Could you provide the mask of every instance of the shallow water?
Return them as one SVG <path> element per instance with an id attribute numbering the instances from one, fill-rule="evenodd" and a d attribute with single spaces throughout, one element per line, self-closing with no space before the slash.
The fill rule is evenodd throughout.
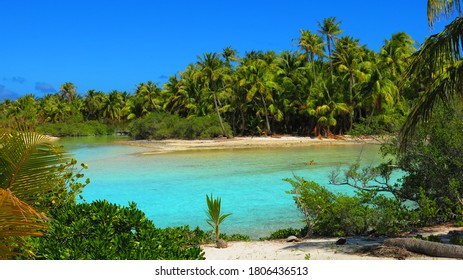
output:
<path id="1" fill-rule="evenodd" d="M 289 227 L 303 228 L 302 216 L 298 211 L 290 195 L 284 193 L 292 188 L 283 178 L 291 178 L 294 174 L 324 185 L 337 192 L 352 193 L 352 189 L 345 187 L 329 186 L 327 174 L 337 166 L 345 167 L 361 156 L 363 164 L 369 165 L 380 162 L 379 145 L 316 145 L 309 147 L 302 147 L 259 149 L 237 149 L 179 152 L 151 155 L 142 155 L 148 148 L 127 146 L 114 143 L 115 137 L 64 138 L 59 142 L 81 162 L 87 163 L 89 167 L 84 174 L 91 179 L 91 183 L 84 189 L 83 196 L 87 202 L 99 199 L 106 199 L 111 202 L 126 205 L 131 201 L 135 202 L 158 227 L 164 227 L 189 224 L 192 228 L 199 226 L 206 230 L 210 229 L 205 220 L 206 201 L 205 196 L 211 194 L 222 197 L 222 212 L 233 213 L 221 226 L 222 232 L 248 234 L 254 239 L 266 236 L 278 229 Z M 305 164 L 312 160 L 317 164 L 309 165 Z"/>

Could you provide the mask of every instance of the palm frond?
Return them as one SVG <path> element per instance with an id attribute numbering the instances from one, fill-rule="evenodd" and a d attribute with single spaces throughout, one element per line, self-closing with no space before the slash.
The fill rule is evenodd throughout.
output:
<path id="1" fill-rule="evenodd" d="M 462 96 L 463 92 L 463 62 L 459 61 L 452 66 L 447 68 L 446 71 L 438 76 L 419 99 L 417 103 L 411 111 L 402 128 L 401 133 L 401 143 L 404 149 L 411 138 L 418 123 L 426 122 L 431 118 L 433 110 L 436 104 L 440 103 L 446 105 L 451 104 L 451 101 L 457 96 Z"/>
<path id="2" fill-rule="evenodd" d="M 55 146 L 51 144 L 49 137 L 32 132 L 0 132 L 0 139 L 2 139 L 2 145 L 0 149 L 0 188 L 7 189 L 11 191 L 18 198 L 27 203 L 32 203 L 36 200 L 38 195 L 46 193 L 52 188 L 48 181 L 50 173 L 56 173 L 58 166 L 65 163 L 68 159 L 67 155 L 60 153 Z"/>
<path id="3" fill-rule="evenodd" d="M 440 20 L 442 15 L 447 18 L 454 12 L 461 13 L 461 1 L 459 0 L 428 0 L 427 11 L 428 23 L 430 27 L 433 27 L 435 21 Z"/>
<path id="4" fill-rule="evenodd" d="M 43 235 L 43 231 L 46 226 L 44 222 L 47 218 L 44 214 L 37 211 L 29 205 L 25 203 L 12 194 L 10 190 L 0 188 L 0 259 L 6 259 L 14 255 L 21 254 L 17 249 L 24 245 L 22 237 L 27 236 L 39 236 Z"/>
<path id="5" fill-rule="evenodd" d="M 435 105 L 441 100 L 445 105 L 452 99 L 463 94 L 463 67 L 462 63 L 463 31 L 463 18 L 457 18 L 441 32 L 428 38 L 419 51 L 413 55 L 411 63 L 404 80 L 416 80 L 425 84 L 425 89 L 423 93 L 409 115 L 401 131 L 401 140 L 402 148 L 405 148 L 412 135 L 417 124 L 429 120 L 432 115 L 432 111 Z"/>

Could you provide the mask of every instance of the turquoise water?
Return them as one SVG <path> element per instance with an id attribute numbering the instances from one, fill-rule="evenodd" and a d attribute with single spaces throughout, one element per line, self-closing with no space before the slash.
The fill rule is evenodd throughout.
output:
<path id="1" fill-rule="evenodd" d="M 328 186 L 328 174 L 336 165 L 346 166 L 361 156 L 364 164 L 375 164 L 380 160 L 379 145 L 358 145 L 322 146 L 262 149 L 245 149 L 178 152 L 165 154 L 141 155 L 150 149 L 116 144 L 113 137 L 108 138 L 78 138 L 61 140 L 61 144 L 81 162 L 87 163 L 89 167 L 84 174 L 91 179 L 91 183 L 84 189 L 83 196 L 87 202 L 99 199 L 106 199 L 111 202 L 126 205 L 131 201 L 135 202 L 158 227 L 164 227 L 189 224 L 192 228 L 198 226 L 206 230 L 210 229 L 205 220 L 206 201 L 205 196 L 211 194 L 222 197 L 222 210 L 226 213 L 234 213 L 222 224 L 221 232 L 246 234 L 255 239 L 266 236 L 278 229 L 289 227 L 303 228 L 302 216 L 298 211 L 290 195 L 284 193 L 292 187 L 282 178 L 291 178 L 294 174 L 319 183 Z M 333 191 L 353 193 L 349 187 L 329 186 Z M 311 160 L 316 161 L 315 165 L 306 165 Z"/>

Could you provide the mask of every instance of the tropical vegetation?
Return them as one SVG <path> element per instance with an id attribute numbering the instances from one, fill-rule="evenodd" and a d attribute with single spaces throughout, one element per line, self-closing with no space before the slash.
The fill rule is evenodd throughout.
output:
<path id="1" fill-rule="evenodd" d="M 403 79 L 408 63 L 408 58 L 415 49 L 413 38 L 404 33 L 397 33 L 387 40 L 379 51 L 373 51 L 361 43 L 360 39 L 342 35 L 341 23 L 335 16 L 319 22 L 319 31 L 300 30 L 300 36 L 295 40 L 299 49 L 282 52 L 251 50 L 241 56 L 231 47 L 224 48 L 222 52 L 205 53 L 199 56 L 196 62 L 187 65 L 184 70 L 173 76 L 162 86 L 151 81 L 139 83 L 133 93 L 114 91 L 106 93 L 96 90 L 89 90 L 82 95 L 77 93 L 77 88 L 71 81 L 62 85 L 59 92 L 38 97 L 28 94 L 15 100 L 5 99 L 0 101 L 0 125 L 13 128 L 17 123 L 36 128 L 43 133 L 54 135 L 93 135 L 117 132 L 128 133 L 133 122 L 138 127 L 143 119 L 150 123 L 149 114 L 171 114 L 192 122 L 197 118 L 207 117 L 214 118 L 215 126 L 220 128 L 219 133 L 193 136 L 202 138 L 219 136 L 290 134 L 326 137 L 368 127 L 368 133 L 394 132 L 399 129 L 401 119 L 405 118 L 415 95 L 411 94 L 410 83 L 404 83 Z M 189 138 L 192 136 L 174 135 L 172 137 Z"/>
<path id="2" fill-rule="evenodd" d="M 23 132 L 4 130 L 0 132 L 0 242 L 0 258 L 9 258 L 15 256 L 30 256 L 34 253 L 26 248 L 28 238 L 35 236 L 42 236 L 50 220 L 49 212 L 66 204 L 76 204 L 76 196 L 89 181 L 81 183 L 78 179 L 82 177 L 81 170 L 76 170 L 75 166 L 77 162 L 71 158 L 57 147 L 53 145 L 48 137 L 32 132 Z M 83 163 L 82 169 L 88 167 Z"/>
<path id="3" fill-rule="evenodd" d="M 220 197 L 214 198 L 212 194 L 210 196 L 206 194 L 206 198 L 207 206 L 208 208 L 206 212 L 207 216 L 207 223 L 214 229 L 215 235 L 215 240 L 218 241 L 220 237 L 220 233 L 219 228 L 220 224 L 228 217 L 232 214 L 231 213 L 223 214 L 221 211 L 221 199 Z"/>
<path id="4" fill-rule="evenodd" d="M 253 135 L 291 134 L 325 137 L 348 133 L 374 134 L 399 132 L 400 137 L 381 147 L 386 162 L 376 167 L 362 167 L 361 162 L 355 162 L 346 170 L 333 170 L 329 183 L 353 188 L 358 192 L 353 196 L 329 192 L 326 187 L 299 177 L 284 179 L 293 187 L 289 191 L 307 226 L 302 230 L 288 229 L 277 231 L 270 238 L 293 234 L 308 236 L 316 234 L 341 236 L 359 234 L 394 235 L 408 228 L 447 222 L 463 222 L 463 125 L 461 121 L 463 114 L 461 57 L 463 22 L 459 16 L 441 32 L 432 36 L 416 51 L 411 37 L 404 33 L 395 33 L 377 53 L 361 44 L 359 39 L 342 35 L 341 21 L 332 16 L 318 23 L 319 31 L 300 30 L 300 37 L 296 39 L 299 50 L 278 52 L 250 50 L 241 58 L 232 47 L 225 48 L 222 53 L 205 53 L 183 71 L 173 76 L 161 87 L 150 81 L 138 85 L 134 93 L 114 91 L 107 93 L 91 90 L 81 97 L 73 83 L 67 82 L 60 87 L 60 91 L 38 98 L 28 94 L 15 100 L 3 99 L 0 103 L 0 162 L 0 258 L 68 259 L 204 259 L 203 253 L 197 245 L 215 235 L 215 241 L 221 237 L 219 226 L 230 214 L 221 214 L 221 199 L 206 195 L 208 222 L 214 231 L 209 233 L 184 227 L 158 229 L 132 202 L 127 208 L 102 201 L 77 203 L 76 198 L 89 181 L 81 182 L 84 165 L 76 169 L 77 162 L 51 143 L 49 138 L 33 131 L 56 135 L 91 135 L 118 132 L 128 133 L 135 139 L 183 138 L 188 139 Z M 428 0 L 428 15 L 430 26 L 439 16 L 461 11 L 461 1 Z M 396 169 L 404 176 L 396 183 L 390 178 Z M 247 239 L 246 235 L 232 235 L 237 239 Z"/>
<path id="5" fill-rule="evenodd" d="M 132 202 L 127 208 L 103 201 L 77 203 L 77 197 L 90 181 L 84 178 L 82 171 L 87 168 L 87 164 L 81 164 L 80 169 L 76 168 L 77 161 L 71 158 L 58 147 L 54 146 L 50 138 L 33 132 L 10 130 L 2 130 L 0 136 L 0 259 L 87 259 L 204 259 L 203 253 L 197 243 L 209 234 L 199 230 L 191 231 L 185 227 L 158 229 Z"/>

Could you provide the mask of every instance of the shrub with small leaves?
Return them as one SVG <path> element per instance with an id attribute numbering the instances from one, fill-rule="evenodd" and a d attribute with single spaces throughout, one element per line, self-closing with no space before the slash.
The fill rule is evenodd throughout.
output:
<path id="1" fill-rule="evenodd" d="M 147 219 L 144 213 L 136 207 L 136 203 L 130 203 L 128 207 L 124 207 L 104 201 L 96 201 L 91 203 L 85 203 L 74 205 L 67 205 L 61 208 L 53 209 L 50 214 L 52 219 L 44 237 L 38 237 L 33 240 L 34 250 L 37 259 L 66 260 L 119 260 L 130 259 L 147 260 L 151 259 L 174 260 L 190 260 L 205 259 L 201 248 L 192 244 L 188 228 L 179 227 L 164 229 L 156 228 L 151 220 Z"/>

